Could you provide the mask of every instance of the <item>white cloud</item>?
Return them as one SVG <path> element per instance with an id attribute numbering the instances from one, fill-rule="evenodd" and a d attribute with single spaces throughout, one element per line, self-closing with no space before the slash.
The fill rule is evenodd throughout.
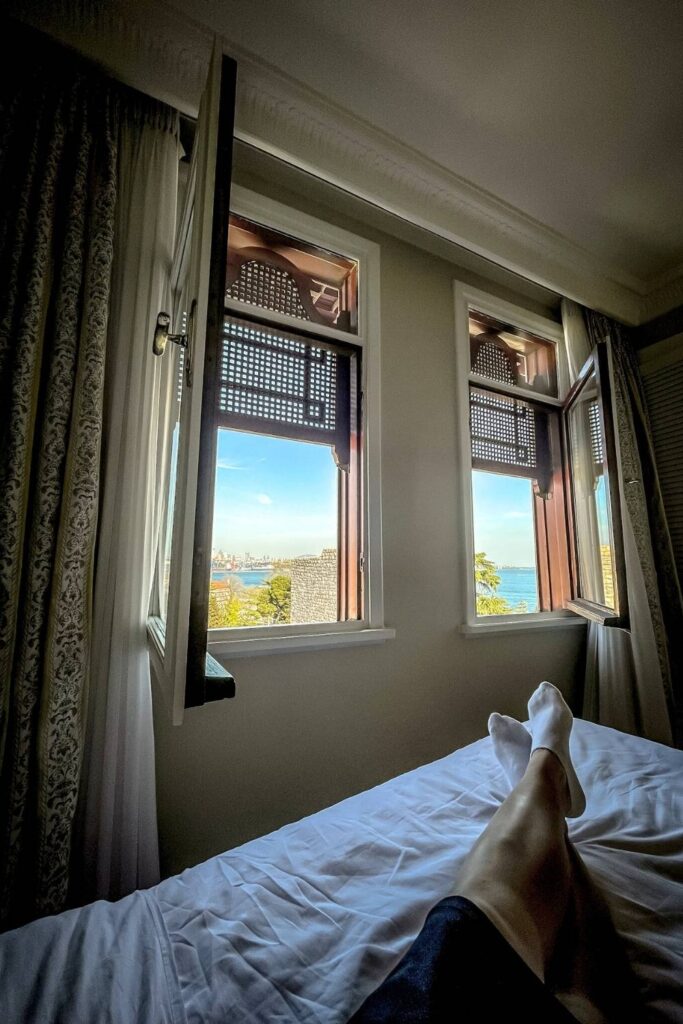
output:
<path id="1" fill-rule="evenodd" d="M 265 493 L 261 493 L 257 495 L 257 500 L 259 504 L 266 505 L 270 505 L 273 503 L 271 498 Z"/>
<path id="2" fill-rule="evenodd" d="M 216 465 L 217 469 L 224 470 L 244 470 L 247 468 L 241 465 L 233 464 L 224 459 L 218 459 Z"/>

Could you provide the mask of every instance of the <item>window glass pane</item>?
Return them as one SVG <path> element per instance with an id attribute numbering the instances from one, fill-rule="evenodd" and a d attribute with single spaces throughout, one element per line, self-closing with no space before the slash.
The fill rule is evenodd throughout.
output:
<path id="1" fill-rule="evenodd" d="M 546 395 L 558 396 L 555 351 L 554 344 L 519 329 L 502 323 L 487 315 L 471 310 L 469 318 L 470 348 L 470 368 L 473 373 L 507 385 L 524 387 Z"/>
<path id="2" fill-rule="evenodd" d="M 330 446 L 221 428 L 218 435 L 209 610 L 209 628 L 219 628 L 338 621 L 338 472 Z"/>
<path id="3" fill-rule="evenodd" d="M 357 261 L 294 238 L 231 213 L 229 225 L 229 247 L 226 298 L 301 319 L 357 334 L 358 316 L 358 266 Z"/>
<path id="4" fill-rule="evenodd" d="M 532 481 L 527 479 L 474 470 L 472 476 L 474 522 L 476 611 L 478 616 L 533 613 L 539 610 L 538 587 Z"/>
<path id="5" fill-rule="evenodd" d="M 593 370 L 567 414 L 570 440 L 574 517 L 579 573 L 579 595 L 585 599 L 610 608 L 615 608 L 614 579 L 614 555 L 609 497 L 605 470 L 604 439 L 598 401 L 598 391 L 595 373 Z"/>

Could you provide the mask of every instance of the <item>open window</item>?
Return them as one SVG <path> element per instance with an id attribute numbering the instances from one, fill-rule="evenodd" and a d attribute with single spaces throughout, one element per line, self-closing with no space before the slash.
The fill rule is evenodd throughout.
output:
<path id="1" fill-rule="evenodd" d="M 226 274 L 228 221 L 232 160 L 236 65 L 216 43 L 201 101 L 186 194 L 169 281 L 169 309 L 159 312 L 153 350 L 161 359 L 160 443 L 159 452 L 166 501 L 162 519 L 155 592 L 148 622 L 152 669 L 166 699 L 174 721 L 181 722 L 184 707 L 217 697 L 231 697 L 235 691 L 233 677 L 207 654 L 206 635 L 197 630 L 197 609 L 191 597 L 200 587 L 205 555 L 202 536 L 207 453 L 200 441 L 206 404 L 203 383 L 212 376 L 204 370 L 215 363 L 223 317 L 223 284 Z"/>
<path id="2" fill-rule="evenodd" d="M 609 378 L 609 351 L 605 343 L 595 348 L 567 397 L 563 414 L 567 453 L 566 476 L 571 496 L 569 520 L 572 558 L 572 595 L 567 608 L 607 625 L 625 625 L 628 621 L 627 599 L 615 438 Z"/>
<path id="3" fill-rule="evenodd" d="M 159 559 L 157 601 L 149 622 L 154 672 L 165 683 L 175 722 L 181 722 L 184 708 L 235 694 L 231 658 L 245 655 L 383 641 L 394 634 L 383 625 L 379 453 L 379 247 L 238 187 L 229 192 L 232 122 L 216 99 L 229 91 L 214 67 L 207 102 L 213 122 L 200 115 L 192 158 L 188 194 L 172 277 L 173 309 L 168 315 L 179 345 L 167 345 L 166 368 L 172 379 L 168 399 L 167 450 L 162 454 L 168 497 Z"/>
<path id="4" fill-rule="evenodd" d="M 615 444 L 611 413 L 606 350 L 596 352 L 570 390 L 560 325 L 483 294 L 457 285 L 456 302 L 460 379 L 464 504 L 467 523 L 467 629 L 527 627 L 566 617 L 571 612 L 609 624 L 624 625 L 626 617 Z"/>

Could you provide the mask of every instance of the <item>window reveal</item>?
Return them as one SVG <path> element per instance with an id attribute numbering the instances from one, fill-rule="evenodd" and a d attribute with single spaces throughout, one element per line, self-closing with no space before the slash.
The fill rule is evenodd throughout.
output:
<path id="1" fill-rule="evenodd" d="M 225 622 L 216 613 L 216 600 L 227 595 L 212 593 L 211 627 L 357 620 L 363 616 L 361 477 L 362 464 L 360 383 L 361 379 L 361 349 L 355 345 L 286 327 L 272 316 L 300 320 L 302 329 L 315 331 L 315 324 L 356 332 L 358 263 L 234 215 L 230 217 L 230 247 L 224 324 L 218 366 L 215 422 L 219 432 L 225 430 L 322 446 L 330 450 L 337 473 L 337 523 L 335 548 L 326 547 L 317 555 L 273 558 L 273 577 L 284 574 L 291 580 L 291 596 L 286 611 L 271 620 L 254 612 Z M 222 567 L 236 569 L 235 555 L 219 552 Z M 283 450 L 282 458 L 297 459 L 291 447 Z M 276 580 L 266 582 L 272 591 Z M 306 502 L 305 485 L 300 500 Z"/>

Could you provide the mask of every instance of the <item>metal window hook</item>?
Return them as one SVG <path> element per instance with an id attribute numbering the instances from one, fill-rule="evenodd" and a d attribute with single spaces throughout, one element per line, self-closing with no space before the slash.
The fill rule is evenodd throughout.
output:
<path id="1" fill-rule="evenodd" d="M 168 341 L 172 342 L 179 345 L 183 348 L 188 348 L 189 339 L 187 334 L 173 334 L 169 333 L 171 318 L 168 313 L 161 311 L 157 317 L 153 340 L 153 353 L 158 356 L 163 355 Z"/>
<path id="2" fill-rule="evenodd" d="M 196 300 L 192 300 L 189 316 L 187 320 L 187 333 L 170 334 L 169 330 L 171 319 L 170 315 L 163 311 L 159 312 L 157 317 L 153 340 L 153 353 L 158 356 L 163 355 L 169 341 L 180 346 L 186 353 L 184 370 L 187 387 L 192 387 L 193 374 L 192 359 L 192 340 L 196 308 Z"/>

